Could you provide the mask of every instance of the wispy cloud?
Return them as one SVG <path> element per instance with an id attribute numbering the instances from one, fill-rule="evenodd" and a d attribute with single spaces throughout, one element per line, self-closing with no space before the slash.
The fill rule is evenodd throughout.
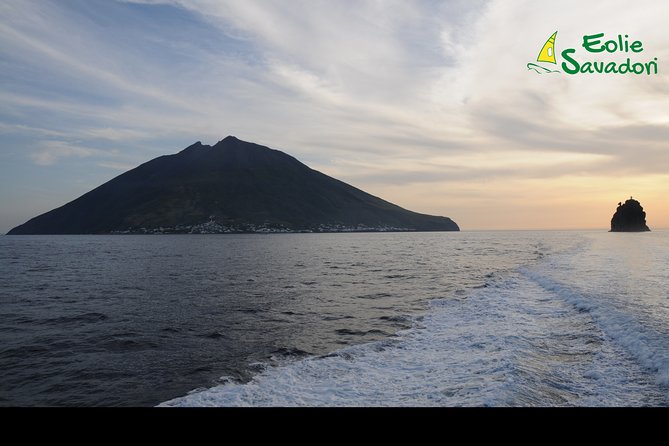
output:
<path id="1" fill-rule="evenodd" d="M 50 140 L 52 141 L 41 141 L 38 145 L 39 149 L 31 154 L 31 157 L 36 164 L 44 166 L 52 165 L 62 158 L 74 157 L 83 158 L 92 156 L 98 154 L 106 154 L 102 151 L 97 149 L 75 145 L 67 142 Z"/>
<path id="2" fill-rule="evenodd" d="M 550 196 L 557 209 L 567 209 L 551 192 L 553 186 L 572 196 L 626 192 L 645 174 L 656 180 L 638 186 L 654 197 L 666 192 L 667 183 L 660 179 L 669 151 L 669 30 L 662 21 L 669 16 L 669 4 L 652 0 L 606 2 L 505 0 L 470 1 L 390 0 L 263 0 L 229 1 L 210 0 L 28 1 L 0 3 L 0 137 L 8 154 L 44 165 L 63 166 L 70 161 L 87 159 L 101 178 L 107 178 L 110 169 L 120 169 L 199 140 L 214 142 L 229 134 L 288 151 L 313 166 L 408 207 L 453 216 L 465 227 L 489 225 L 471 203 L 487 207 L 491 213 L 507 212 L 510 201 L 520 213 L 546 200 L 523 201 L 529 186 Z M 644 56 L 659 58 L 660 76 L 537 76 L 525 69 L 547 37 L 557 29 L 559 48 L 578 47 L 583 34 L 592 32 L 623 33 L 644 41 Z"/>

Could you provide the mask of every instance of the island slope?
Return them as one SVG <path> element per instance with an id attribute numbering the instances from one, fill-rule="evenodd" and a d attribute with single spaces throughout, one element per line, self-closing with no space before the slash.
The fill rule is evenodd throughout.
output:
<path id="1" fill-rule="evenodd" d="M 386 231 L 459 231 L 458 225 L 449 218 L 416 213 L 402 208 L 312 169 L 285 153 L 229 136 L 213 146 L 196 143 L 176 154 L 158 157 L 117 177 L 63 206 L 36 217 L 10 231 L 7 235 L 26 234 L 182 233 Z"/>

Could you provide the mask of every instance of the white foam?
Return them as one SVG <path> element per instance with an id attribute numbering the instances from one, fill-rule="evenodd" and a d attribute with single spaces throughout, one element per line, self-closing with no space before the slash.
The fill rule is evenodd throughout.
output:
<path id="1" fill-rule="evenodd" d="M 613 343 L 624 348 L 627 354 L 652 373 L 659 385 L 669 388 L 669 309 L 666 303 L 667 276 L 666 262 L 669 251 L 668 234 L 657 233 L 650 237 L 641 238 L 634 234 L 607 234 L 608 238 L 594 235 L 589 249 L 570 255 L 558 255 L 535 267 L 520 269 L 524 275 L 580 310 L 588 312 L 600 328 Z"/>
<path id="2" fill-rule="evenodd" d="M 246 384 L 229 383 L 166 402 L 161 406 L 452 406 L 649 405 L 666 404 L 666 396 L 637 364 L 609 342 L 588 311 L 580 311 L 572 305 L 576 301 L 542 282 L 539 273 L 525 273 L 491 281 L 488 287 L 470 291 L 464 299 L 449 298 L 433 301 L 430 309 L 417 326 L 398 335 L 395 339 L 347 348 L 327 357 L 305 359 L 284 366 L 268 368 Z M 579 302 L 589 310 L 594 309 L 586 302 Z"/>

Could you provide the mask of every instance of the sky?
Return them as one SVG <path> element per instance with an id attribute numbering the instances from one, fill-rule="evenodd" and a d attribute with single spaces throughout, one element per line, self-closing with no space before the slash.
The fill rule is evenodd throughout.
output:
<path id="1" fill-rule="evenodd" d="M 464 229 L 556 229 L 607 228 L 617 203 L 633 195 L 646 209 L 650 228 L 669 228 L 669 31 L 669 2 L 658 0 L 619 1 L 467 0 L 123 0 L 0 0 L 0 233 L 67 202 L 154 157 L 177 152 L 196 141 L 211 145 L 229 135 L 284 151 L 313 168 L 413 211 L 451 217 Z M 540 75 L 526 68 L 555 30 L 559 71 L 561 50 L 574 47 L 578 61 L 648 62 L 657 58 L 658 75 L 582 74 L 551 73 Z M 642 53 L 587 53 L 581 45 L 584 35 L 604 33 L 603 41 L 626 35 L 643 43 Z"/>

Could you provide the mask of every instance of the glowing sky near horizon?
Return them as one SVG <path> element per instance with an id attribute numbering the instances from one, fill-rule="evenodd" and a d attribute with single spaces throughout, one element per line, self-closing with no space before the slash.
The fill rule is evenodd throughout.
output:
<path id="1" fill-rule="evenodd" d="M 127 170 L 159 155 L 175 153 L 198 140 L 211 145 L 228 135 L 283 150 L 316 169 L 411 210 L 452 217 L 463 229 L 606 228 L 617 203 L 634 194 L 646 209 L 650 228 L 669 228 L 669 29 L 669 3 L 657 0 L 584 2 L 580 1 L 494 0 L 487 1 L 329 0 L 238 1 L 196 0 L 120 1 L 106 0 L 0 0 L 0 233 L 71 200 Z M 658 60 L 658 76 L 537 74 L 527 70 L 548 37 L 557 30 L 556 50 L 579 48 L 584 34 L 605 33 L 607 39 L 622 34 L 643 42 L 643 53 L 594 56 L 587 60 Z"/>

